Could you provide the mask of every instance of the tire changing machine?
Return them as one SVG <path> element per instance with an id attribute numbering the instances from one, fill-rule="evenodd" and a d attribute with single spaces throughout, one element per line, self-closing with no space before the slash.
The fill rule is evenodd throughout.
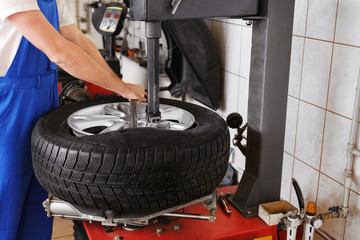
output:
<path id="1" fill-rule="evenodd" d="M 111 213 L 102 218 L 95 212 L 88 212 L 84 209 L 73 209 L 71 205 L 67 206 L 70 213 L 77 212 L 78 218 L 71 218 L 80 220 L 87 219 L 91 222 L 83 222 L 83 227 L 78 228 L 77 239 L 103 240 L 108 239 L 181 239 L 186 238 L 193 239 L 276 239 L 276 226 L 272 227 L 267 226 L 260 218 L 256 217 L 259 204 L 280 200 L 281 177 L 288 88 L 294 5 L 294 0 L 177 0 L 130 0 L 130 14 L 132 20 L 145 21 L 148 53 L 148 110 L 147 117 L 149 122 L 158 122 L 161 118 L 159 107 L 159 40 L 161 36 L 161 21 L 168 20 L 218 17 L 240 18 L 251 21 L 253 25 L 249 92 L 247 140 L 246 153 L 246 167 L 238 187 L 230 187 L 216 190 L 219 192 L 227 192 L 226 197 L 238 211 L 234 211 L 230 214 L 217 210 L 217 193 L 187 204 L 142 218 L 114 219 Z M 137 231 L 127 231 L 115 226 L 119 223 L 141 224 L 146 225 L 154 218 L 162 216 L 181 218 L 173 222 L 169 221 L 166 226 L 160 221 Z M 49 199 L 43 203 L 49 215 L 66 217 L 63 202 L 59 202 L 62 214 L 56 214 L 56 199 Z M 91 223 L 92 220 L 101 222 L 108 227 L 104 227 L 99 223 Z M 184 208 L 187 213 L 175 211 Z M 198 219 L 210 220 L 209 222 L 199 221 Z M 199 214 L 187 214 L 194 211 Z M 50 210 L 50 200 L 52 204 Z"/>

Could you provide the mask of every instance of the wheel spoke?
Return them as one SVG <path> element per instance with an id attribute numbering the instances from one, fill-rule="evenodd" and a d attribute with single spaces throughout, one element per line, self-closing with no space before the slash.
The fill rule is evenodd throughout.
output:
<path id="1" fill-rule="evenodd" d="M 180 109 L 173 107 L 168 107 L 170 108 L 165 108 L 162 112 L 161 110 L 161 115 L 162 119 L 167 120 L 174 120 L 178 122 L 180 122 L 182 118 L 183 114 L 184 116 L 184 111 L 181 109 Z"/>
<path id="2" fill-rule="evenodd" d="M 100 134 L 106 133 L 109 132 L 116 131 L 126 128 L 124 127 L 128 127 L 129 123 L 125 121 L 119 121 L 108 127 L 99 133 Z"/>
<path id="3" fill-rule="evenodd" d="M 167 107 L 169 108 L 164 108 L 164 109 L 161 113 L 163 122 L 169 122 L 169 128 L 175 130 L 185 130 L 191 126 L 193 125 L 194 119 L 192 115 L 187 114 L 188 112 L 182 109 L 174 107 Z"/>
<path id="4" fill-rule="evenodd" d="M 172 130 L 185 130 L 190 127 L 187 126 L 187 125 L 175 122 L 169 121 L 165 121 L 163 122 L 168 122 L 169 124 L 169 128 Z"/>
<path id="5" fill-rule="evenodd" d="M 123 108 L 120 110 L 116 104 L 109 104 L 104 107 L 104 114 L 107 115 L 117 116 L 121 118 L 125 118 L 129 113 L 129 109 Z"/>
<path id="6" fill-rule="evenodd" d="M 112 125 L 120 120 L 119 117 L 108 115 L 75 115 L 77 116 L 72 116 L 68 118 L 68 123 L 71 128 L 76 128 L 81 130 L 97 126 L 107 126 L 107 127 Z"/>

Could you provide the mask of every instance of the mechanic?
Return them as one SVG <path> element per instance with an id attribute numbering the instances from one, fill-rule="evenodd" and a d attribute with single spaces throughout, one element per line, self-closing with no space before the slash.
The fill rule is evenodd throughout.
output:
<path id="1" fill-rule="evenodd" d="M 47 218 L 41 203 L 46 199 L 47 194 L 39 184 L 34 176 L 32 165 L 30 146 L 31 131 L 39 117 L 58 106 L 57 77 L 57 65 L 75 77 L 113 91 L 127 99 L 137 99 L 139 103 L 145 101 L 145 92 L 142 86 L 123 82 L 109 67 L 93 43 L 83 35 L 75 25 L 66 6 L 65 0 L 0 0 L 0 128 L 2 132 L 0 136 L 0 240 L 21 239 L 34 239 L 39 240 L 51 238 L 52 224 L 52 219 Z"/>

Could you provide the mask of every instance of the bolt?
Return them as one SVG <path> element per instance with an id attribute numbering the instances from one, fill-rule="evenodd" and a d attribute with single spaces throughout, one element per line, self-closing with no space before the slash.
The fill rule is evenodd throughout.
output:
<path id="1" fill-rule="evenodd" d="M 253 23 L 253 21 L 251 20 L 245 20 L 245 24 L 248 26 L 251 26 Z"/>
<path id="2" fill-rule="evenodd" d="M 173 228 L 174 231 L 178 231 L 182 229 L 181 228 L 180 225 L 174 225 Z"/>
<path id="3" fill-rule="evenodd" d="M 163 233 L 163 229 L 161 228 L 157 228 L 156 231 L 157 234 L 159 234 Z"/>
<path id="4" fill-rule="evenodd" d="M 113 240 L 122 240 L 123 238 L 123 237 L 116 235 L 118 236 L 115 236 Z"/>
<path id="5" fill-rule="evenodd" d="M 253 213 L 251 212 L 253 211 L 250 210 L 246 211 L 246 213 L 247 215 L 251 215 Z"/>

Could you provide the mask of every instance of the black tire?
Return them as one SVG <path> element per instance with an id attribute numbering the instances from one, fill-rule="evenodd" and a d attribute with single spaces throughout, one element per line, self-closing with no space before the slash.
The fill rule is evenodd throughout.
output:
<path id="1" fill-rule="evenodd" d="M 59 198 L 78 205 L 105 210 L 112 210 L 124 213 L 152 213 L 182 204 L 210 194 L 214 191 L 225 175 L 227 168 L 230 144 L 228 128 L 224 120 L 212 111 L 196 105 L 178 101 L 161 99 L 161 103 L 176 106 L 191 112 L 194 116 L 196 122 L 190 129 L 183 131 L 174 131 L 149 128 L 137 128 L 84 137 L 74 137 L 66 121 L 70 114 L 80 109 L 99 104 L 122 101 L 118 98 L 106 98 L 75 103 L 59 108 L 45 115 L 37 122 L 32 135 L 32 152 L 34 172 L 42 186 L 49 192 Z"/>

